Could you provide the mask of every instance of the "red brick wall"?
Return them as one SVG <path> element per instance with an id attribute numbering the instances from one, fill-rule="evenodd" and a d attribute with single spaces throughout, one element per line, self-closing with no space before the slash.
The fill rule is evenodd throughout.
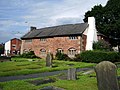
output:
<path id="1" fill-rule="evenodd" d="M 40 52 L 41 48 L 42 49 L 46 50 L 46 55 L 49 51 L 54 55 L 55 55 L 57 51 L 57 49 L 60 49 L 58 48 L 62 49 L 65 54 L 68 54 L 68 50 L 71 48 L 77 49 L 75 50 L 77 51 L 75 52 L 80 53 L 81 47 L 80 48 L 81 42 L 81 38 L 82 37 L 78 36 L 78 39 L 72 40 L 68 38 L 70 37 L 66 36 L 63 36 L 65 37 L 59 37 L 47 38 L 46 41 L 40 41 L 40 39 L 32 39 L 32 42 L 25 42 L 25 40 L 22 40 L 22 50 L 26 50 L 29 51 L 30 50 L 34 51 L 37 56 L 42 57 L 43 57 L 44 59 L 45 55 L 41 55 Z"/>
<path id="2" fill-rule="evenodd" d="M 21 40 L 15 38 L 11 40 L 11 55 L 12 55 L 16 54 L 12 52 L 17 51 L 16 53 L 20 52 L 21 46 Z"/>
<path id="3" fill-rule="evenodd" d="M 82 43 L 83 41 L 83 46 L 82 44 L 83 50 L 86 50 L 86 48 L 87 36 L 83 34 L 82 39 L 83 37 Z"/>

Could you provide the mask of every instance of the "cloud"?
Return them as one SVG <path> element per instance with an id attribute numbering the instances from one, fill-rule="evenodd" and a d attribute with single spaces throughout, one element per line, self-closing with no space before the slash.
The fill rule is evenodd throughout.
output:
<path id="1" fill-rule="evenodd" d="M 100 4 L 105 5 L 108 0 L 10 0 L 12 1 L 6 0 L 0 0 L 0 31 L 1 31 L 7 34 L 5 35 L 0 36 L 0 41 L 4 42 L 5 41 L 13 37 L 20 37 L 25 34 L 28 30 L 30 26 L 36 26 L 37 28 L 41 28 L 51 26 L 59 25 L 64 24 L 79 23 L 84 22 L 81 20 L 83 20 L 85 12 L 86 12 L 91 9 L 94 5 Z M 13 32 L 14 30 L 14 34 Z"/>
<path id="2" fill-rule="evenodd" d="M 33 4 L 29 10 L 30 11 L 32 11 L 28 14 L 30 15 L 23 16 L 24 19 L 29 22 L 29 25 L 34 25 L 38 27 L 38 28 L 48 26 L 61 24 L 60 23 L 62 24 L 63 21 L 67 23 L 68 23 L 68 24 L 73 22 L 74 23 L 83 22 L 82 20 L 86 11 L 89 9 L 90 10 L 92 6 L 96 5 L 94 4 L 98 4 L 102 3 L 103 4 L 105 2 L 105 4 L 107 0 L 105 1 L 105 0 L 101 1 L 103 0 L 61 0 L 58 2 L 54 3 L 50 3 L 50 1 L 46 0 L 42 2 L 37 2 L 37 3 L 35 6 L 33 2 Z M 52 1 L 56 1 L 58 0 L 54 0 Z M 66 19 L 68 21 L 65 21 Z M 65 20 L 63 20 L 64 18 Z M 89 3 L 86 3 L 87 2 Z"/>

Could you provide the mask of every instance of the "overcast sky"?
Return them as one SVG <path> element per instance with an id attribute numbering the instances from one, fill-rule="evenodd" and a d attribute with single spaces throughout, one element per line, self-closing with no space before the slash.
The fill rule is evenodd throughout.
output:
<path id="1" fill-rule="evenodd" d="M 66 24 L 82 23 L 83 22 L 84 14 L 94 6 L 97 5 L 101 4 L 104 6 L 107 2 L 109 0 L 0 0 L 0 43 L 4 43 L 9 40 L 13 38 L 19 38 L 29 31 L 29 27 L 32 26 L 36 26 L 34 27 L 40 28 L 52 26 Z"/>

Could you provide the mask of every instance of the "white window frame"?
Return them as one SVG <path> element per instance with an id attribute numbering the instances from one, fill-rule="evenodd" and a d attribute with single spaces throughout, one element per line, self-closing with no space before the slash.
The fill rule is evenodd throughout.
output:
<path id="1" fill-rule="evenodd" d="M 40 41 L 44 42 L 48 39 L 45 38 L 40 38 Z"/>
<path id="2" fill-rule="evenodd" d="M 40 55 L 46 55 L 46 50 L 44 49 L 40 49 Z"/>
<path id="3" fill-rule="evenodd" d="M 58 47 L 57 52 L 63 53 L 65 51 L 63 49 L 59 48 Z"/>
<path id="4" fill-rule="evenodd" d="M 77 54 L 76 51 L 77 50 L 73 48 L 69 48 L 71 49 L 68 49 L 68 55 L 73 55 Z"/>
<path id="5" fill-rule="evenodd" d="M 78 39 L 78 36 L 69 36 L 70 41 L 71 40 L 75 40 Z"/>

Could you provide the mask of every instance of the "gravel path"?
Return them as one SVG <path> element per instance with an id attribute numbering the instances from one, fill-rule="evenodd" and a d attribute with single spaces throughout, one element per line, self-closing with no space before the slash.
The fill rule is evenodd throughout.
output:
<path id="1" fill-rule="evenodd" d="M 62 73 L 67 73 L 67 70 L 63 70 L 59 71 L 47 72 L 42 73 L 32 74 L 24 75 L 14 76 L 0 77 L 0 82 L 10 81 L 13 80 L 17 80 L 28 79 L 32 78 L 45 77 L 56 75 Z M 90 70 L 94 68 L 80 68 L 76 70 L 78 71 L 77 72 Z"/>

